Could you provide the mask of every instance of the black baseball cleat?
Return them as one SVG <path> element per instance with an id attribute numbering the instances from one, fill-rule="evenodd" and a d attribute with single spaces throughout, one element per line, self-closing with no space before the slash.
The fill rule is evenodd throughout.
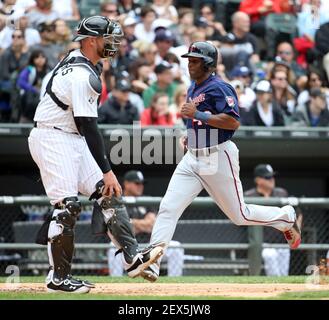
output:
<path id="1" fill-rule="evenodd" d="M 146 248 L 136 255 L 130 267 L 126 270 L 129 277 L 134 278 L 140 276 L 142 272 L 152 264 L 155 262 L 163 255 L 164 251 L 163 245 L 162 244 L 160 245 L 152 245 Z"/>
<path id="2" fill-rule="evenodd" d="M 82 280 L 78 278 L 73 278 L 72 275 L 68 275 L 67 279 L 68 278 L 69 279 L 73 279 L 75 281 L 79 282 L 83 285 L 90 288 L 95 288 L 95 284 L 92 283 L 87 280 Z"/>
<path id="3" fill-rule="evenodd" d="M 78 280 L 75 279 L 70 276 L 63 281 L 59 284 L 57 285 L 52 281 L 47 284 L 47 290 L 48 292 L 52 292 L 77 293 L 88 293 L 92 287 L 88 286 L 84 284 L 84 281 Z M 92 285 L 92 284 L 87 281 L 88 284 Z"/>

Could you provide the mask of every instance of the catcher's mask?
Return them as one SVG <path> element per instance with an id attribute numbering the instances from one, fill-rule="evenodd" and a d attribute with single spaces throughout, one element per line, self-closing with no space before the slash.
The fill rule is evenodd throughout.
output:
<path id="1" fill-rule="evenodd" d="M 103 37 L 104 41 L 104 46 L 103 51 L 102 58 L 114 57 L 118 50 L 121 44 L 121 40 L 124 35 L 121 27 L 119 23 L 102 16 L 93 16 L 88 18 L 83 19 L 79 24 L 77 28 L 76 36 L 72 41 L 80 41 L 88 37 Z"/>

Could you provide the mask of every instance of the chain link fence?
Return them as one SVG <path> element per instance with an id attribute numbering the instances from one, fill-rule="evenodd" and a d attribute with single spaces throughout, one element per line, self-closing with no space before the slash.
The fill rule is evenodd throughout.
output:
<path id="1" fill-rule="evenodd" d="M 303 242 L 299 250 L 290 251 L 282 233 L 270 227 L 253 227 L 236 226 L 228 219 L 208 197 L 198 197 L 185 212 L 179 221 L 172 241 L 163 260 L 161 274 L 170 276 L 193 275 L 304 275 L 308 265 L 318 265 L 321 258 L 328 258 L 327 253 L 329 249 L 329 199 L 309 198 L 273 198 L 269 199 L 257 198 L 246 198 L 246 203 L 252 203 L 273 205 L 298 204 L 298 212 L 302 217 L 302 230 Z M 4 275 L 7 265 L 18 265 L 22 275 L 45 275 L 48 270 L 48 260 L 46 247 L 34 244 L 36 234 L 41 225 L 46 214 L 52 210 L 45 197 L 0 197 L 0 275 Z M 119 276 L 124 274 L 120 260 L 114 254 L 116 250 L 106 237 L 92 235 L 90 224 L 92 206 L 83 198 L 83 208 L 75 231 L 76 249 L 73 265 L 74 272 L 80 274 L 106 275 Z M 151 205 L 156 208 L 162 198 L 156 197 L 141 197 L 126 199 L 128 206 L 141 206 Z M 141 234 L 136 236 L 141 246 L 148 243 L 150 234 Z"/>

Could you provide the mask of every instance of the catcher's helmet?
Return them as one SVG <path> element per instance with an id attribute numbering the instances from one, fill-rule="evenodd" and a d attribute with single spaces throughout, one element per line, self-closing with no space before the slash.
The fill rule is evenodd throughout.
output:
<path id="1" fill-rule="evenodd" d="M 185 58 L 192 57 L 202 58 L 204 62 L 204 65 L 207 70 L 210 68 L 215 68 L 217 67 L 218 57 L 218 53 L 217 49 L 214 45 L 209 42 L 205 41 L 198 41 L 193 43 L 192 43 L 189 48 L 188 53 L 182 55 L 181 57 Z"/>
<path id="2" fill-rule="evenodd" d="M 113 57 L 117 51 L 121 43 L 121 40 L 124 34 L 121 27 L 119 23 L 102 16 L 93 16 L 86 18 L 82 19 L 77 28 L 76 35 L 73 41 L 80 41 L 88 37 L 103 37 L 105 41 L 104 42 L 104 48 L 103 57 Z"/>

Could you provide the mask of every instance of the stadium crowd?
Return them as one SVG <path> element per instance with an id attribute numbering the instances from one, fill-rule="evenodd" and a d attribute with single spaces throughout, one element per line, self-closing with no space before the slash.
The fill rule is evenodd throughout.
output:
<path id="1" fill-rule="evenodd" d="M 155 0 L 149 1 L 113 0 L 109 1 L 96 1 L 99 7 L 94 8 L 94 14 L 99 14 L 120 21 L 125 34 L 119 53 L 112 61 L 104 60 L 102 78 L 103 85 L 99 111 L 99 122 L 109 124 L 131 124 L 135 121 L 140 121 L 142 126 L 154 125 L 177 126 L 184 124 L 180 109 L 186 98 L 186 90 L 190 83 L 186 59 L 181 59 L 181 54 L 186 53 L 191 42 L 202 40 L 212 41 L 218 48 L 220 56 L 217 72 L 223 79 L 230 82 L 238 94 L 242 125 L 261 126 L 329 126 L 329 1 L 313 0 L 247 0 L 235 1 L 235 11 L 223 21 L 218 9 L 219 0 L 199 0 L 198 11 L 191 7 L 193 3 L 182 0 Z M 86 0 L 1 0 L 0 5 L 0 122 L 15 122 L 26 123 L 33 122 L 34 113 L 39 100 L 45 92 L 45 84 L 53 67 L 71 50 L 79 47 L 79 43 L 72 40 L 78 21 L 86 15 L 83 10 Z M 226 7 L 231 2 L 225 1 Z"/>

